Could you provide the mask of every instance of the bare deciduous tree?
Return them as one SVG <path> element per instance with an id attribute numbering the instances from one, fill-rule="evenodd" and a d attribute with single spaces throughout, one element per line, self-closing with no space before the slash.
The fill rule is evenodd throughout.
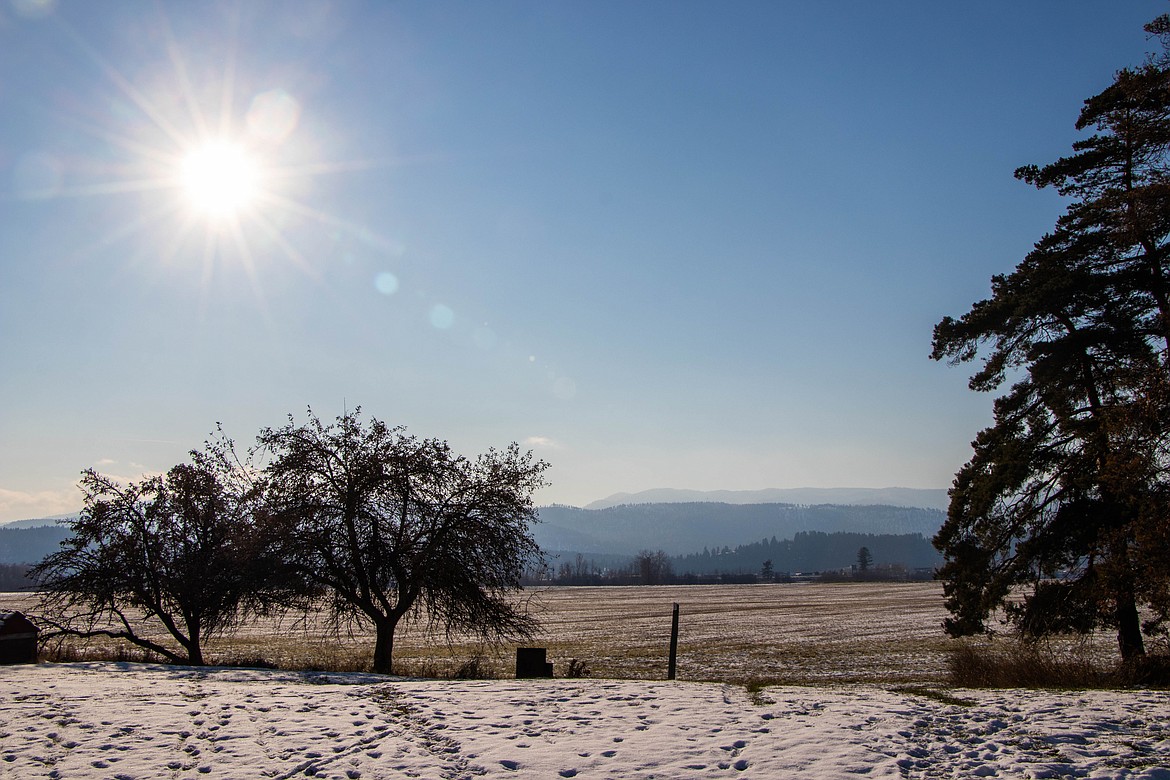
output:
<path id="1" fill-rule="evenodd" d="M 290 414 L 287 426 L 261 431 L 257 448 L 271 458 L 264 472 L 271 521 L 279 526 L 287 558 L 304 578 L 325 591 L 333 617 L 372 625 L 375 632 L 373 670 L 387 674 L 392 670 L 395 631 L 402 623 L 423 617 L 448 631 L 467 630 L 490 642 L 531 635 L 536 621 L 515 602 L 522 574 L 542 557 L 529 527 L 537 518 L 531 495 L 544 484 L 542 474 L 548 466 L 512 444 L 504 451 L 491 450 L 473 460 L 454 454 L 445 441 L 416 438 L 375 418 L 363 423 L 359 409 L 324 425 L 310 410 L 308 422 L 299 425 Z"/>
<path id="2" fill-rule="evenodd" d="M 633 566 L 635 575 L 639 577 L 640 584 L 651 585 L 668 584 L 674 577 L 673 565 L 670 557 L 662 550 L 653 551 L 647 550 L 641 550 L 635 558 Z"/>
<path id="3" fill-rule="evenodd" d="M 256 496 L 239 465 L 223 457 L 230 448 L 229 442 L 192 452 L 192 463 L 176 465 L 165 474 L 123 484 L 92 469 L 83 472 L 80 486 L 84 494 L 84 509 L 71 524 L 72 536 L 62 542 L 60 550 L 47 556 L 29 573 L 43 595 L 38 611 L 47 635 L 121 638 L 177 663 L 204 664 L 204 640 L 230 630 L 245 614 L 266 609 L 285 589 L 278 584 L 279 562 L 274 558 L 255 522 Z M 162 632 L 170 636 L 179 647 L 149 638 Z"/>

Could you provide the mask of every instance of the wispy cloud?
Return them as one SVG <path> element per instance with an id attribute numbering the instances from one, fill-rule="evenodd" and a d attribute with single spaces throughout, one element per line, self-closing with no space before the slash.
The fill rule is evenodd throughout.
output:
<path id="1" fill-rule="evenodd" d="M 109 458 L 102 458 L 94 463 L 93 468 L 105 476 L 121 483 L 135 482 L 165 473 L 157 469 L 150 469 L 144 464 L 133 462 L 123 464 L 119 461 Z"/>
<path id="2" fill-rule="evenodd" d="M 81 496 L 78 490 L 74 487 L 56 491 L 41 491 L 33 492 L 17 491 L 0 488 L 0 521 L 48 517 L 77 511 L 81 505 Z"/>
<path id="3" fill-rule="evenodd" d="M 548 449 L 561 449 L 563 445 L 551 438 L 543 436 L 529 436 L 524 440 L 524 444 L 530 447 Z"/>

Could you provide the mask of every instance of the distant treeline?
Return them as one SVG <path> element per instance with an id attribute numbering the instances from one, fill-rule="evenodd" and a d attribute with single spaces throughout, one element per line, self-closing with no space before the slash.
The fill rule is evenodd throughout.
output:
<path id="1" fill-rule="evenodd" d="M 929 540 L 917 533 L 897 535 L 807 531 L 796 533 L 791 540 L 765 539 L 755 543 L 672 557 L 661 551 L 644 550 L 633 556 L 591 555 L 584 553 L 559 552 L 552 559 L 543 580 L 562 585 L 701 584 L 773 581 L 782 582 L 811 575 L 827 580 L 855 579 L 882 580 L 929 579 L 941 559 Z M 857 571 L 858 553 L 866 548 L 866 570 Z"/>
<path id="2" fill-rule="evenodd" d="M 0 564 L 0 592 L 14 592 L 29 589 L 33 583 L 25 575 L 30 567 L 26 564 Z"/>
<path id="3" fill-rule="evenodd" d="M 679 556 L 673 560 L 677 572 L 700 574 L 759 572 L 765 561 L 771 561 L 774 572 L 790 573 L 847 570 L 857 562 L 858 551 L 863 547 L 868 549 L 875 567 L 897 564 L 912 569 L 933 568 L 943 561 L 929 540 L 919 534 L 902 534 L 894 535 L 841 532 L 831 533 L 804 531 L 796 533 L 791 540 L 778 540 L 774 537 L 734 548 L 704 549 L 701 553 Z"/>
<path id="4" fill-rule="evenodd" d="M 872 555 L 872 570 L 866 573 L 868 578 L 906 578 L 938 566 L 942 558 L 922 534 L 875 534 L 840 532 L 801 531 L 789 539 L 770 538 L 736 547 L 704 548 L 701 552 L 672 556 L 657 550 L 632 551 L 626 555 L 581 553 L 557 550 L 549 554 L 549 571 L 539 574 L 531 573 L 527 581 L 575 585 L 690 584 L 772 581 L 785 581 L 798 574 L 818 573 L 829 579 L 849 573 L 862 546 Z M 70 532 L 67 527 L 57 525 L 28 528 L 0 528 L 0 590 L 18 590 L 29 585 L 23 574 L 30 566 L 57 549 Z"/>

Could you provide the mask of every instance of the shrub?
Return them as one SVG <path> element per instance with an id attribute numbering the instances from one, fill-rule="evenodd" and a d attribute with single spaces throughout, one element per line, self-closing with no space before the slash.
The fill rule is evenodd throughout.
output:
<path id="1" fill-rule="evenodd" d="M 1128 687 L 1152 687 L 1163 688 L 1170 687 L 1170 655 L 1154 654 L 1148 654 L 1122 664 L 1118 670 L 1119 683 Z"/>
<path id="2" fill-rule="evenodd" d="M 969 644 L 960 644 L 953 650 L 948 660 L 950 684 L 955 687 L 974 688 L 1080 688 L 1107 687 L 1114 681 L 1110 671 L 1101 670 L 1089 659 L 1074 653 L 1060 655 L 1052 649 L 1038 645 L 1014 644 L 999 648 L 979 647 Z"/>
<path id="3" fill-rule="evenodd" d="M 591 676 L 591 671 L 584 660 L 574 658 L 569 661 L 567 672 L 567 677 L 572 678 L 582 678 Z"/>
<path id="4" fill-rule="evenodd" d="M 467 680 L 494 679 L 498 676 L 494 667 L 487 659 L 479 655 L 474 655 L 458 667 L 452 675 L 454 679 Z"/>

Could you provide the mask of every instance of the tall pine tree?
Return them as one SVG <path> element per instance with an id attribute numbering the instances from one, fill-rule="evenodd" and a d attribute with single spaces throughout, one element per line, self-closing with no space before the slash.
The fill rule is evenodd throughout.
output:
<path id="1" fill-rule="evenodd" d="M 969 384 L 981 392 L 1005 391 L 995 402 L 994 424 L 976 437 L 973 458 L 956 474 L 947 520 L 934 541 L 947 560 L 940 572 L 951 614 L 945 626 L 953 636 L 981 632 L 998 609 L 1024 633 L 1035 635 L 1113 627 L 1124 660 L 1145 653 L 1139 607 L 1150 609 L 1147 632 L 1165 623 L 1170 605 L 1170 533 L 1167 529 L 1170 397 L 1170 64 L 1165 59 L 1118 72 L 1109 88 L 1086 101 L 1076 127 L 1094 133 L 1073 145 L 1073 154 L 1043 167 L 1025 166 L 1016 171 L 1017 178 L 1041 188 L 1051 187 L 1070 200 L 1065 213 L 1011 274 L 992 278 L 992 294 L 959 319 L 945 318 L 935 327 L 932 358 L 957 363 L 983 361 Z M 1145 28 L 1166 42 L 1170 18 L 1162 16 Z"/>

